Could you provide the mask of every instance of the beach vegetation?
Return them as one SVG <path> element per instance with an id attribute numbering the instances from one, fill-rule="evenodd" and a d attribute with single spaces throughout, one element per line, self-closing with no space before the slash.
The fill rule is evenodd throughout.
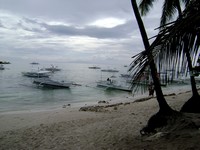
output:
<path id="1" fill-rule="evenodd" d="M 183 8 L 184 7 L 188 4 L 190 0 L 164 0 L 163 2 L 161 18 L 160 19 L 160 26 L 161 28 L 165 26 L 168 22 L 172 20 L 175 15 L 178 14 L 179 19 L 182 15 L 182 11 L 181 7 L 181 3 Z M 154 2 L 158 2 L 154 0 L 141 0 L 141 1 L 139 5 L 139 9 L 142 16 L 144 16 L 148 14 L 150 10 L 153 6 Z"/>
<path id="2" fill-rule="evenodd" d="M 149 66 L 154 85 L 156 96 L 159 106 L 159 111 L 149 119 L 147 126 L 142 129 L 141 132 L 143 134 L 154 132 L 154 129 L 157 128 L 161 127 L 167 124 L 167 118 L 168 118 L 173 115 L 178 113 L 169 106 L 166 101 L 162 91 L 160 81 L 158 75 L 157 69 L 155 63 L 153 59 L 154 58 L 152 52 L 148 50 L 150 46 L 145 28 L 139 12 L 136 0 L 131 0 L 131 2 L 136 19 L 138 23 L 139 28 L 142 38 L 144 46 L 146 50 L 139 54 L 133 57 L 135 58 L 130 67 L 129 71 L 134 70 L 134 72 L 133 77 L 138 80 L 139 79 L 142 77 L 143 73 L 147 68 Z"/>

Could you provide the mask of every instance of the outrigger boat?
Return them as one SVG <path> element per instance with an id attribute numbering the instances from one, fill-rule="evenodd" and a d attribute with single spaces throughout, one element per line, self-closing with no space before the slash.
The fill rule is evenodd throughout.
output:
<path id="1" fill-rule="evenodd" d="M 58 66 L 51 65 L 51 67 L 47 68 L 45 68 L 45 70 L 53 72 L 60 71 L 62 70 L 57 67 Z"/>
<path id="2" fill-rule="evenodd" d="M 22 72 L 23 75 L 28 77 L 37 78 L 42 78 L 47 77 L 45 78 L 49 77 L 51 72 L 49 71 L 31 71 L 29 72 Z"/>
<path id="3" fill-rule="evenodd" d="M 90 67 L 87 68 L 91 69 L 101 69 L 101 68 L 97 66 L 94 66 Z"/>
<path id="4" fill-rule="evenodd" d="M 113 69 L 103 69 L 100 71 L 105 72 L 119 72 L 119 70 Z"/>
<path id="5" fill-rule="evenodd" d="M 117 84 L 117 83 L 110 80 L 106 80 L 108 81 L 99 81 L 97 82 L 97 86 L 106 87 L 108 89 L 113 89 L 125 91 L 131 92 L 132 90 L 130 86 L 130 85 L 125 84 L 127 85 Z"/>
<path id="6" fill-rule="evenodd" d="M 51 80 L 53 79 L 45 78 L 40 78 L 36 79 L 32 82 L 40 86 L 46 87 L 57 88 L 69 88 L 72 84 L 72 82 L 68 82 L 60 81 L 62 82 Z"/>

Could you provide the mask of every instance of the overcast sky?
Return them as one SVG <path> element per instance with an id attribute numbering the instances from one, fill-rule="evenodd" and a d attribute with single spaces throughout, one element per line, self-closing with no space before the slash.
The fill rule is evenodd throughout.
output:
<path id="1" fill-rule="evenodd" d="M 112 63 L 131 64 L 131 57 L 144 49 L 142 41 L 131 5 L 131 0 L 0 0 L 0 60 L 24 59 L 29 61 L 70 62 L 90 62 L 95 64 L 100 62 L 107 63 Z M 147 16 L 143 18 L 147 31 L 149 37 L 153 36 L 158 32 L 154 30 L 157 26 L 158 27 L 160 15 L 159 3 L 156 8 Z"/>

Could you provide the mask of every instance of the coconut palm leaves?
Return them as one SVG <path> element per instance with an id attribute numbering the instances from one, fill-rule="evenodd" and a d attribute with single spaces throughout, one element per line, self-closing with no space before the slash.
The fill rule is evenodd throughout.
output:
<path id="1" fill-rule="evenodd" d="M 137 80 L 141 77 L 142 73 L 139 71 L 144 71 L 145 69 L 152 60 L 156 60 L 160 64 L 159 67 L 160 71 L 169 69 L 173 69 L 177 73 L 183 71 L 187 72 L 187 67 L 193 68 L 189 65 L 198 57 L 200 41 L 200 2 L 197 0 L 192 0 L 187 6 L 183 13 L 181 18 L 174 22 L 165 26 L 162 28 L 154 41 L 148 49 L 148 53 L 142 52 L 136 56 L 131 66 L 131 70 L 135 70 L 139 72 L 134 74 L 134 79 L 133 81 Z M 190 55 L 192 59 L 188 61 L 186 58 L 187 55 Z M 153 58 L 150 59 L 149 54 L 151 54 Z M 195 84 L 191 86 L 195 89 Z M 140 62 L 143 58 L 144 60 Z"/>
<path id="2" fill-rule="evenodd" d="M 177 11 L 179 16 L 180 17 L 182 13 L 181 8 L 180 0 L 164 0 L 162 8 L 162 13 L 160 21 L 160 26 L 162 26 L 166 24 L 167 22 L 171 20 L 176 13 Z M 141 2 L 139 6 L 140 12 L 141 10 L 141 15 L 146 15 L 150 10 L 152 8 L 155 1 L 156 0 L 141 0 Z M 190 0 L 181 0 L 181 1 L 184 5 L 185 6 L 187 5 Z"/>
<path id="3" fill-rule="evenodd" d="M 197 0 L 193 0 L 188 6 L 183 13 L 183 15 L 182 19 L 179 19 L 175 22 L 174 23 L 167 26 L 162 30 L 160 32 L 156 39 L 153 43 L 150 48 L 153 53 L 158 53 L 157 57 L 160 63 L 162 61 L 161 65 L 162 63 L 166 65 L 161 67 L 166 70 L 166 67 L 175 69 L 177 73 L 178 72 L 182 71 L 191 63 L 189 62 L 187 63 L 186 59 L 186 55 L 189 54 L 193 60 L 190 60 L 194 62 L 198 56 L 200 40 L 199 34 L 200 28 L 200 8 L 199 3 Z"/>

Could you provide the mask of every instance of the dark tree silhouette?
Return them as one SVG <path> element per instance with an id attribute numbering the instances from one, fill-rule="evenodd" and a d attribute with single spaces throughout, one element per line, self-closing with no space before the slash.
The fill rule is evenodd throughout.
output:
<path id="1" fill-rule="evenodd" d="M 171 20 L 176 13 L 177 11 L 180 18 L 182 16 L 182 12 L 180 3 L 181 1 L 184 5 L 185 7 L 189 2 L 191 0 L 164 0 L 163 3 L 162 9 L 162 13 L 160 21 L 160 25 L 161 27 L 163 26 Z M 141 0 L 139 7 L 142 17 L 143 16 L 147 14 L 153 6 L 153 3 L 157 1 L 155 0 Z"/>
<path id="2" fill-rule="evenodd" d="M 146 59 L 141 58 L 139 65 L 141 65 L 141 70 L 138 72 L 140 72 L 144 71 L 148 64 L 146 62 L 143 68 L 142 65 L 143 65 L 142 61 L 144 60 L 148 60 L 151 72 L 151 74 L 154 84 L 156 94 L 158 103 L 159 105 L 159 111 L 149 119 L 147 126 L 141 131 L 144 132 L 150 132 L 154 131 L 155 128 L 163 126 L 167 124 L 167 118 L 172 115 L 178 113 L 172 109 L 167 103 L 164 97 L 161 87 L 159 79 L 157 75 L 157 69 L 155 65 L 155 63 L 153 59 L 153 55 L 149 49 L 150 46 L 144 25 L 139 12 L 137 5 L 136 0 L 131 0 L 132 5 L 135 16 L 138 23 L 138 24 L 143 41 L 144 46 L 146 50 L 141 54 L 145 54 L 143 55 L 146 56 Z M 132 70 L 135 66 L 134 67 L 135 63 L 135 62 L 132 63 L 132 67 L 130 67 L 130 70 Z M 140 77 L 142 75 L 139 73 L 138 77 Z M 137 75 L 137 72 L 136 73 Z"/>
<path id="3" fill-rule="evenodd" d="M 181 48 L 178 46 L 180 48 L 174 48 L 175 46 L 171 47 L 167 49 L 169 51 L 176 51 L 170 54 L 180 54 L 178 55 L 183 54 L 182 56 L 186 56 L 187 60 L 188 67 L 190 72 L 190 79 L 192 91 L 193 95 L 192 96 L 183 106 L 181 110 L 181 111 L 186 112 L 200 113 L 200 109 L 198 109 L 198 107 L 200 108 L 200 95 L 199 95 L 197 90 L 195 78 L 192 72 L 193 72 L 193 67 L 192 63 L 191 54 L 194 54 L 194 51 L 196 51 L 196 49 L 189 47 L 193 45 L 190 43 L 191 41 L 190 37 L 186 36 L 185 35 L 184 43 L 185 41 L 183 48 Z M 160 29 L 167 27 L 165 25 L 172 17 L 175 13 L 177 10 L 179 19 L 182 19 L 182 15 L 183 16 L 180 4 L 180 0 L 169 0 L 165 0 L 163 5 L 162 18 L 161 16 L 160 27 L 161 25 Z M 153 4 L 153 2 L 156 0 L 142 0 L 140 4 L 140 8 L 142 15 L 146 15 L 149 11 L 151 6 L 152 8 Z M 186 7 L 191 4 L 190 1 L 192 0 L 181 0 L 185 5 L 184 6 Z M 161 49 L 161 53 L 160 58 L 163 58 L 163 55 L 166 55 L 166 48 L 165 49 Z M 178 62 L 173 60 L 174 64 Z M 169 60 L 165 60 L 167 61 L 163 63 L 169 62 Z M 181 61 L 182 61 L 183 57 L 182 59 L 178 59 Z M 169 56 L 171 57 L 171 55 L 167 55 Z M 173 57 L 173 59 L 177 59 L 175 58 Z M 167 58 L 172 59 L 168 57 L 167 57 Z M 175 52 L 178 51 L 180 52 Z"/>

